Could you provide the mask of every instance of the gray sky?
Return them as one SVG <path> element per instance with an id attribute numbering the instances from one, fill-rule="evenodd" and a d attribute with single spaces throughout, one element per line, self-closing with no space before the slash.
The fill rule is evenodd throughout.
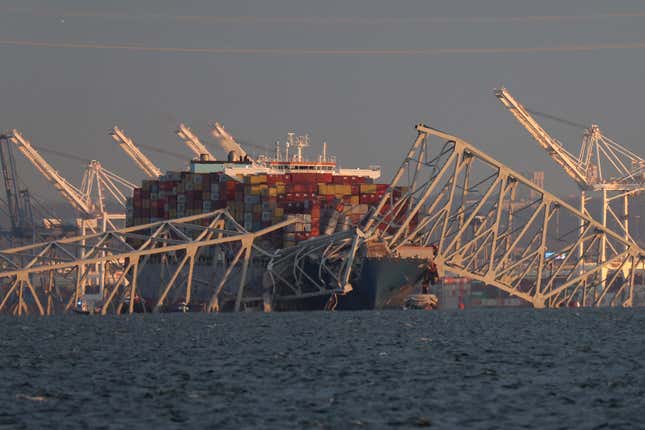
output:
<path id="1" fill-rule="evenodd" d="M 241 141 L 270 146 L 290 130 L 310 134 L 314 147 L 309 153 L 315 155 L 323 138 L 346 168 L 382 164 L 388 180 L 414 137 L 413 125 L 419 121 L 463 137 L 518 171 L 545 170 L 546 188 L 563 197 L 576 189 L 491 94 L 501 83 L 528 107 L 579 122 L 598 123 L 608 136 L 644 155 L 645 45 L 645 3 L 641 1 L 386 1 L 181 1 L 60 1 L 4 0 L 0 3 L 0 129 L 18 128 L 35 144 L 101 160 L 107 168 L 137 181 L 143 176 L 110 139 L 106 131 L 116 123 L 138 142 L 190 155 L 172 132 L 182 120 L 207 141 L 207 122 L 218 120 Z M 37 194 L 54 199 L 52 190 L 18 154 L 21 176 Z M 80 162 L 44 154 L 72 183 L 79 184 L 84 166 Z M 544 126 L 577 153 L 581 131 L 545 121 Z M 183 163 L 173 158 L 145 151 L 162 169 L 178 169 Z"/>

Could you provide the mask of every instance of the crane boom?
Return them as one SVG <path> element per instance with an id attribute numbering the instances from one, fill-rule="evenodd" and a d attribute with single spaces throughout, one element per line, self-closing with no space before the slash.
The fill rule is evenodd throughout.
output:
<path id="1" fill-rule="evenodd" d="M 495 90 L 494 94 L 507 109 L 514 115 L 516 119 L 531 135 L 557 164 L 563 168 L 566 174 L 572 178 L 581 188 L 585 189 L 591 186 L 588 180 L 586 172 L 577 159 L 570 153 L 555 139 L 549 135 L 529 113 L 526 108 L 513 98 L 506 88 L 502 88 Z"/>
<path id="2" fill-rule="evenodd" d="M 180 123 L 176 132 L 176 133 L 193 152 L 196 156 L 200 158 L 204 158 L 208 161 L 212 161 L 217 160 L 208 150 L 199 139 L 192 131 L 189 127 L 182 123 Z"/>
<path id="3" fill-rule="evenodd" d="M 61 194 L 72 206 L 86 216 L 92 216 L 94 210 L 93 206 L 84 196 L 81 192 L 58 173 L 38 152 L 17 130 L 13 129 L 9 135 L 9 139 L 37 169 Z"/>
<path id="4" fill-rule="evenodd" d="M 163 175 L 161 170 L 155 166 L 153 162 L 144 154 L 139 149 L 134 143 L 133 140 L 126 136 L 124 132 L 116 126 L 114 126 L 109 134 L 119 145 L 124 151 L 137 165 L 145 174 L 151 178 L 155 179 Z"/>
<path id="5" fill-rule="evenodd" d="M 222 148 L 228 153 L 232 151 L 240 157 L 246 157 L 250 159 L 247 152 L 243 148 L 225 128 L 219 123 L 215 122 L 212 129 L 211 133 L 219 142 Z"/>

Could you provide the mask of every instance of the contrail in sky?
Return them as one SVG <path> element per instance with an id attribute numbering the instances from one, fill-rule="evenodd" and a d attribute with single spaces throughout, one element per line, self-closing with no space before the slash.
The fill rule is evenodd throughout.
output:
<path id="1" fill-rule="evenodd" d="M 358 56 L 422 56 L 456 54 L 511 54 L 534 53 L 563 52 L 584 52 L 604 50 L 616 50 L 639 49 L 645 48 L 645 42 L 619 43 L 567 44 L 563 45 L 539 47 L 503 47 L 481 48 L 439 48 L 417 49 L 314 49 L 292 48 L 218 48 L 160 47 L 141 45 L 89 43 L 77 43 L 13 40 L 0 40 L 0 46 L 72 49 L 119 50 L 138 52 L 183 53 L 222 55 L 226 54 L 239 55 L 301 55 Z"/>

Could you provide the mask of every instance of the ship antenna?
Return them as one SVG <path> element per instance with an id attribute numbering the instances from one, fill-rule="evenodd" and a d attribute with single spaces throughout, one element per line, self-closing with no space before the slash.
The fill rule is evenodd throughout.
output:
<path id="1" fill-rule="evenodd" d="M 289 157 L 289 153 L 290 143 L 287 141 L 285 144 L 285 161 L 290 161 Z"/>

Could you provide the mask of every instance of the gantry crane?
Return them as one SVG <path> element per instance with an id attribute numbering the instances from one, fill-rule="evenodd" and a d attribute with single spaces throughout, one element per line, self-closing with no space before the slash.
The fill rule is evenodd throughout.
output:
<path id="1" fill-rule="evenodd" d="M 215 122 L 212 126 L 211 135 L 217 139 L 223 149 L 229 154 L 233 153 L 236 157 L 241 158 L 247 159 L 252 162 L 254 161 L 242 147 L 228 131 L 219 123 Z"/>
<path id="2" fill-rule="evenodd" d="M 30 195 L 28 189 L 19 189 L 18 184 L 18 177 L 15 165 L 15 160 L 11 146 L 8 140 L 8 136 L 0 135 L 0 161 L 6 198 L 6 203 L 11 225 L 11 237 L 30 237 L 35 240 L 35 227 L 31 205 Z"/>
<path id="3" fill-rule="evenodd" d="M 92 202 L 77 188 L 60 175 L 57 170 L 53 168 L 25 138 L 15 129 L 9 133 L 9 139 L 23 154 L 45 178 L 49 182 L 56 188 L 70 205 L 81 214 L 85 216 L 93 216 L 95 212 L 95 208 Z"/>
<path id="4" fill-rule="evenodd" d="M 610 215 L 627 241 L 633 241 L 629 231 L 629 198 L 645 190 L 645 160 L 633 152 L 603 135 L 597 125 L 593 124 L 585 130 L 579 155 L 576 157 L 564 148 L 561 143 L 549 135 L 530 114 L 528 110 L 513 98 L 507 89 L 502 87 L 494 92 L 499 101 L 514 115 L 517 120 L 547 152 L 550 156 L 580 188 L 580 212 L 588 213 L 586 206 L 588 192 L 597 192 L 601 193 L 601 224 L 606 227 Z M 623 200 L 623 212 L 620 217 L 612 207 L 611 202 Z M 600 258 L 604 263 L 606 256 L 606 240 L 603 236 L 603 251 Z"/>
<path id="5" fill-rule="evenodd" d="M 110 135 L 126 153 L 148 177 L 155 179 L 163 175 L 161 170 L 155 166 L 153 162 L 144 154 L 139 149 L 134 143 L 133 140 L 126 136 L 124 132 L 115 125 L 110 131 Z"/>
<path id="6" fill-rule="evenodd" d="M 80 189 L 73 185 L 48 163 L 22 134 L 14 129 L 8 135 L 9 141 L 15 145 L 45 178 L 49 182 L 56 188 L 70 205 L 79 213 L 80 217 L 78 221 L 83 232 L 88 228 L 94 231 L 98 229 L 103 231 L 109 228 L 117 228 L 113 221 L 125 219 L 125 215 L 121 213 L 109 213 L 104 200 L 107 195 L 111 195 L 116 202 L 125 208 L 126 193 L 130 193 L 135 187 L 133 183 L 103 168 L 100 162 L 95 160 L 90 161 L 85 171 Z"/>
<path id="7" fill-rule="evenodd" d="M 176 133 L 196 156 L 198 159 L 202 159 L 206 161 L 212 161 L 217 160 L 208 149 L 204 145 L 197 136 L 193 133 L 191 129 L 183 123 L 180 123 L 176 132 Z"/>

